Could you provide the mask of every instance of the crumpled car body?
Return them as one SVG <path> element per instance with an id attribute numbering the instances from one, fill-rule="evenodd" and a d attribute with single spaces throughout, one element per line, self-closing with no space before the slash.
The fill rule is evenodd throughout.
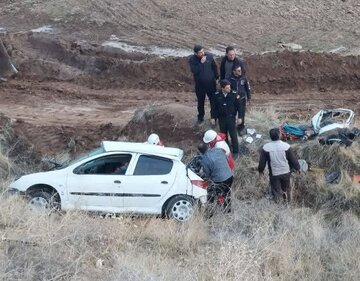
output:
<path id="1" fill-rule="evenodd" d="M 355 115 L 353 111 L 349 109 L 338 108 L 336 109 L 328 109 L 320 110 L 317 114 L 312 117 L 311 122 L 315 134 L 320 135 L 331 131 L 337 129 L 348 128 L 353 125 L 355 119 Z"/>

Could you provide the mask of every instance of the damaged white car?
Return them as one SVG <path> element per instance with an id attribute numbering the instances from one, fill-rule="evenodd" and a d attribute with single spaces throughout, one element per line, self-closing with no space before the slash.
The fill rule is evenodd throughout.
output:
<path id="1" fill-rule="evenodd" d="M 340 129 L 345 129 L 349 128 L 354 125 L 355 117 L 354 111 L 348 109 L 339 108 L 335 109 L 325 109 L 321 110 L 311 118 L 311 124 L 297 125 L 290 124 L 287 122 L 280 126 L 281 139 L 286 140 L 292 140 L 301 139 L 306 140 L 313 137 L 323 135 L 334 131 Z"/>
<path id="2" fill-rule="evenodd" d="M 24 195 L 29 201 L 30 205 L 50 209 L 54 208 L 66 210 L 75 209 L 108 213 L 153 214 L 168 217 L 180 221 L 187 221 L 193 214 L 197 204 L 205 204 L 207 200 L 207 191 L 208 183 L 191 171 L 182 162 L 183 151 L 180 149 L 139 143 L 104 141 L 100 147 L 75 160 L 52 171 L 31 174 L 23 176 L 15 181 L 10 186 L 10 191 Z"/>
<path id="3" fill-rule="evenodd" d="M 311 123 L 314 130 L 315 134 L 319 135 L 338 129 L 349 128 L 354 124 L 355 116 L 354 112 L 349 109 L 345 109 L 339 108 L 337 109 L 329 109 L 321 110 L 311 119 Z"/>

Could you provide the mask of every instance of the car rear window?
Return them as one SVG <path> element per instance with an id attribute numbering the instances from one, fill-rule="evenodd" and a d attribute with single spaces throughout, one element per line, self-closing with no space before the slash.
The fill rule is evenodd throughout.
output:
<path id="1" fill-rule="evenodd" d="M 134 175 L 162 175 L 170 173 L 172 169 L 173 165 L 173 161 L 169 159 L 160 157 L 153 156 L 141 155 L 138 160 L 134 173 Z"/>

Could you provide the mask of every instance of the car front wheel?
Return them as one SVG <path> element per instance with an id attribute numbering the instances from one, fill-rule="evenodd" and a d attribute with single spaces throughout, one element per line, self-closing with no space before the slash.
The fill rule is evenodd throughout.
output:
<path id="1" fill-rule="evenodd" d="M 31 208 L 38 209 L 50 210 L 54 209 L 58 209 L 60 208 L 60 204 L 59 202 L 57 193 L 50 193 L 46 191 L 39 190 L 35 191 L 34 191 L 29 194 L 29 204 Z"/>
<path id="2" fill-rule="evenodd" d="M 172 218 L 176 220 L 181 222 L 186 221 L 191 218 L 195 210 L 194 201 L 191 197 L 183 195 L 178 195 L 173 198 L 169 201 L 167 205 L 166 212 L 168 218 Z"/>

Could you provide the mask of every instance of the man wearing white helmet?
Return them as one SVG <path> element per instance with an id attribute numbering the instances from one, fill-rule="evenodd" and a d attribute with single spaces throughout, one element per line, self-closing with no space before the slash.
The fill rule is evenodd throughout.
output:
<path id="1" fill-rule="evenodd" d="M 154 133 L 152 133 L 148 138 L 146 142 L 144 143 L 155 145 L 164 146 L 164 144 L 160 139 L 158 135 Z"/>
<path id="2" fill-rule="evenodd" d="M 206 143 L 209 147 L 210 148 L 219 148 L 223 150 L 225 152 L 227 159 L 228 164 L 232 172 L 234 169 L 235 164 L 229 147 L 225 140 L 226 139 L 226 135 L 222 133 L 217 133 L 213 130 L 209 130 L 205 132 L 203 139 L 204 143 Z"/>

